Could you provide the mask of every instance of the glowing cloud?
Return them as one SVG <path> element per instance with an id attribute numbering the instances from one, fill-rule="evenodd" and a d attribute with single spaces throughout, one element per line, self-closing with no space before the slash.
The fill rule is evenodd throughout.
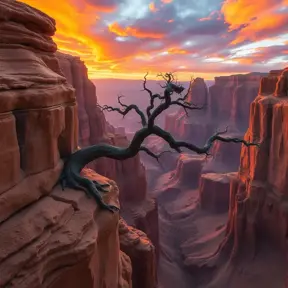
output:
<path id="1" fill-rule="evenodd" d="M 116 21 L 108 26 L 110 31 L 120 36 L 133 36 L 139 38 L 146 38 L 159 39 L 163 37 L 164 35 L 164 34 L 159 32 L 147 31 L 139 29 L 138 29 L 135 27 L 129 27 L 129 26 L 124 28 L 120 26 Z"/>
<path id="2" fill-rule="evenodd" d="M 80 57 L 86 64 L 90 78 L 117 78 L 140 79 L 146 71 L 156 75 L 159 71 L 174 71 L 178 69 L 181 80 L 190 79 L 191 74 L 209 79 L 214 76 L 253 71 L 265 72 L 271 69 L 282 69 L 288 62 L 288 36 L 287 32 L 288 22 L 288 0 L 263 0 L 259 1 L 241 0 L 202 0 L 193 5 L 193 1 L 181 0 L 51 0 L 23 0 L 21 1 L 43 11 L 55 19 L 57 24 L 57 32 L 53 38 L 62 52 Z"/>
<path id="3" fill-rule="evenodd" d="M 159 11 L 158 10 L 156 7 L 154 2 L 151 2 L 149 5 L 149 7 L 150 11 L 155 12 Z"/>
<path id="4" fill-rule="evenodd" d="M 240 30 L 237 36 L 230 44 L 236 44 L 244 42 L 246 40 L 254 40 L 265 39 L 269 35 L 278 35 L 285 32 L 288 23 L 287 14 L 285 11 L 281 13 L 281 9 L 287 5 L 287 0 L 264 0 L 260 1 L 242 0 L 226 0 L 221 9 L 224 16 L 224 20 L 229 24 L 229 32 L 240 28 Z"/>

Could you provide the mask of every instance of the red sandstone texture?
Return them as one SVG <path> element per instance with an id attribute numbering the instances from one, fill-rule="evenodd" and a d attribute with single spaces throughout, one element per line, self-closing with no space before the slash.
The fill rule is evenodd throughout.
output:
<path id="1" fill-rule="evenodd" d="M 218 175 L 213 177 L 209 174 L 209 180 L 212 179 L 212 184 L 209 188 L 207 182 L 203 186 L 202 193 L 205 199 L 201 201 L 197 187 L 201 176 L 201 167 L 205 161 L 205 156 L 192 155 L 188 153 L 183 153 L 180 156 L 174 170 L 165 173 L 158 177 L 153 186 L 150 192 L 158 200 L 160 245 L 161 249 L 159 263 L 159 269 L 158 274 L 160 287 L 167 288 L 177 287 L 182 288 L 198 287 L 200 283 L 203 279 L 207 281 L 205 274 L 200 271 L 204 259 L 209 255 L 214 252 L 223 238 L 225 231 L 225 224 L 227 220 L 227 199 L 228 201 L 227 189 L 223 192 L 218 190 L 223 186 L 227 185 L 224 179 L 224 174 L 220 180 Z M 222 210 L 217 210 L 220 203 Z M 218 192 L 220 192 L 221 198 L 219 198 Z M 215 199 L 211 199 L 213 195 Z"/>
<path id="2" fill-rule="evenodd" d="M 210 284 L 205 286 L 213 288 L 228 287 L 268 287 L 287 287 L 287 229 L 288 225 L 287 210 L 287 193 L 288 181 L 287 173 L 288 169 L 286 157 L 288 153 L 287 140 L 287 122 L 285 118 L 288 110 L 287 68 L 282 71 L 272 72 L 261 80 L 261 85 L 258 96 L 251 105 L 249 126 L 244 139 L 261 143 L 259 148 L 248 148 L 243 146 L 241 150 L 241 162 L 239 170 L 239 174 L 235 174 L 232 178 L 230 189 L 230 203 L 229 218 L 225 237 L 217 253 L 205 263 L 210 266 L 217 263 L 219 267 Z M 224 259 L 228 264 L 222 264 Z"/>
<path id="3" fill-rule="evenodd" d="M 253 73 L 245 75 L 238 75 L 215 77 L 215 84 L 208 89 L 202 78 L 196 78 L 194 82 L 190 93 L 188 96 L 188 101 L 197 105 L 206 105 L 203 110 L 196 110 L 190 111 L 188 115 L 181 109 L 176 113 L 167 116 L 166 121 L 166 129 L 172 133 L 175 138 L 180 138 L 192 143 L 197 144 L 202 146 L 209 137 L 218 130 L 224 130 L 228 125 L 228 132 L 224 137 L 234 137 L 243 138 L 245 129 L 248 127 L 249 111 L 249 105 L 255 99 L 261 80 L 261 74 Z M 211 199 L 218 199 L 216 195 L 221 194 L 221 199 L 226 203 L 220 205 L 222 213 L 228 210 L 229 195 L 228 191 L 229 187 L 229 181 L 224 184 L 222 180 L 220 182 L 216 179 L 229 179 L 228 173 L 238 171 L 241 145 L 232 143 L 215 142 L 210 152 L 212 157 L 209 157 L 198 166 L 194 163 L 192 164 L 193 168 L 189 168 L 185 178 L 189 180 L 189 175 L 195 175 L 195 170 L 199 169 L 198 174 L 203 173 L 220 173 L 207 180 L 206 176 L 200 180 L 200 202 L 204 201 L 200 206 L 203 208 L 208 206 L 210 211 L 217 211 L 216 205 L 217 201 Z M 161 158 L 161 162 L 170 170 L 174 169 L 175 161 L 173 158 L 179 157 L 174 153 L 170 153 Z M 151 140 L 148 147 L 155 151 L 161 151 L 170 149 L 161 141 Z M 190 179 L 190 187 L 195 187 L 195 183 Z M 219 189 L 221 185 L 225 186 L 223 194 Z M 181 155 L 177 164 L 181 163 Z M 167 158 L 171 165 L 166 164 Z M 176 172 L 182 170 L 177 168 Z"/>
<path id="4" fill-rule="evenodd" d="M 249 112 L 249 106 L 257 94 L 261 78 L 261 74 L 251 73 L 246 75 L 235 75 L 215 78 L 215 84 L 208 89 L 202 78 L 196 78 L 192 86 L 191 92 L 188 96 L 188 102 L 201 105 L 207 104 L 203 110 L 194 110 L 189 112 L 188 117 L 183 109 L 171 115 L 166 118 L 166 129 L 172 133 L 175 138 L 181 138 L 186 141 L 201 145 L 217 130 L 222 130 L 229 125 L 228 132 L 224 137 L 233 137 L 244 138 L 244 128 L 248 126 Z M 200 207 L 205 208 L 211 212 L 224 212 L 228 210 L 229 196 L 229 173 L 238 171 L 241 145 L 237 144 L 221 142 L 217 141 L 213 146 L 210 152 L 212 156 L 205 159 L 201 157 L 189 155 L 190 151 L 180 156 L 176 153 L 165 153 L 160 160 L 162 164 L 167 170 L 163 169 L 161 173 L 174 170 L 176 165 L 177 157 L 179 157 L 174 174 L 181 173 L 175 177 L 184 184 L 188 183 L 190 188 L 195 188 L 200 184 L 199 188 L 200 198 Z M 152 139 L 148 144 L 149 148 L 156 152 L 169 150 L 169 146 L 160 140 Z M 143 159 L 148 170 L 151 169 L 152 173 L 157 170 L 153 164 L 143 154 Z M 199 181 L 201 173 L 205 173 L 200 182 Z M 209 178 L 206 173 L 212 173 Z M 158 172 L 161 170 L 158 164 Z M 183 162 L 187 162 L 184 166 Z M 149 187 L 153 184 L 149 183 Z"/>
<path id="5" fill-rule="evenodd" d="M 125 247 L 131 255 L 132 263 L 129 256 L 120 250 L 120 233 L 123 238 L 123 230 L 119 223 L 119 216 L 99 209 L 96 202 L 86 197 L 85 193 L 69 189 L 61 190 L 56 184 L 63 165 L 61 158 L 67 156 L 77 149 L 78 141 L 78 121 L 75 91 L 62 74 L 55 54 L 56 46 L 51 37 L 55 31 L 55 21 L 36 9 L 22 3 L 10 0 L 1 0 L 0 5 L 0 68 L 0 131 L 3 136 L 0 140 L 1 152 L 0 179 L 0 287 L 35 288 L 81 287 L 86 288 L 102 288 L 106 287 L 117 288 L 132 287 L 132 266 L 138 267 L 134 257 L 138 250 L 145 246 L 150 263 L 144 263 L 150 267 L 150 273 L 139 274 L 139 281 L 156 284 L 156 278 L 153 272 L 155 252 L 152 244 L 142 232 L 133 230 L 138 236 L 138 242 L 147 244 L 136 246 L 133 237 L 127 237 Z M 88 178 L 110 184 L 109 192 L 103 195 L 105 201 L 119 207 L 118 190 L 115 182 L 97 174 L 92 170 L 87 169 L 82 172 Z M 138 258 L 139 267 L 144 264 Z M 146 279 L 149 275 L 154 278 Z"/>
<path id="6" fill-rule="evenodd" d="M 124 161 L 120 161 L 104 158 L 88 165 L 100 174 L 116 181 L 120 191 L 120 199 L 122 210 L 126 219 L 130 225 L 135 225 L 140 229 L 146 232 L 158 250 L 158 226 L 157 205 L 153 199 L 146 196 L 147 188 L 145 168 L 140 161 L 139 154 L 133 158 Z M 62 71 L 70 84 L 74 87 L 78 106 L 79 128 L 79 143 L 82 147 L 94 145 L 100 142 L 108 143 L 117 146 L 128 146 L 129 142 L 121 129 L 116 129 L 106 121 L 104 114 L 98 106 L 95 86 L 88 78 L 87 73 L 87 69 L 83 61 L 76 57 L 57 52 L 57 56 Z"/>
<path id="7" fill-rule="evenodd" d="M 94 145 L 100 142 L 120 146 L 125 146 L 129 143 L 125 135 L 125 133 L 121 134 L 108 124 L 102 111 L 97 105 L 96 87 L 88 78 L 87 73 L 87 69 L 84 63 L 80 58 L 57 52 L 57 56 L 62 71 L 70 84 L 74 87 L 78 106 L 79 128 L 79 146 L 84 147 Z M 145 169 L 141 163 L 138 155 L 133 158 L 121 162 L 111 159 L 101 159 L 89 166 L 101 174 L 114 180 L 118 183 L 121 193 L 121 200 L 131 202 L 143 201 L 146 196 L 146 184 Z M 138 193 L 134 193 L 137 186 Z"/>
<path id="8" fill-rule="evenodd" d="M 231 178 L 230 174 L 210 173 L 206 173 L 201 175 L 199 186 L 200 205 L 201 209 L 207 210 L 213 213 L 220 213 L 227 212 L 229 208 L 229 202 L 230 196 L 229 198 L 230 184 Z M 234 173 L 231 174 L 234 175 Z"/>
<path id="9" fill-rule="evenodd" d="M 258 92 L 262 74 L 258 73 L 251 73 L 244 75 L 238 75 L 215 77 L 215 84 L 208 89 L 203 78 L 196 78 L 192 86 L 191 91 L 188 96 L 188 101 L 200 106 L 205 105 L 202 110 L 198 110 L 188 111 L 188 117 L 183 109 L 181 109 L 173 114 L 167 115 L 165 125 L 165 129 L 170 132 L 176 138 L 184 140 L 202 146 L 214 132 L 224 130 L 228 126 L 228 132 L 224 135 L 227 137 L 236 137 L 243 138 L 248 125 L 249 113 L 249 105 L 255 98 Z M 240 145 L 228 143 L 218 142 L 213 145 L 211 152 L 213 157 L 208 159 L 203 166 L 203 173 L 211 172 L 222 173 L 237 172 L 239 164 Z M 152 140 L 148 143 L 149 148 L 156 150 L 167 150 L 169 147 L 160 141 Z M 170 165 L 165 163 L 165 158 L 163 157 L 164 166 L 173 169 Z M 171 163 L 173 159 L 170 154 Z M 168 158 L 168 154 L 164 156 Z"/>
<path id="10" fill-rule="evenodd" d="M 288 225 L 287 210 L 287 178 L 288 165 L 286 160 L 287 150 L 286 112 L 288 105 L 287 68 L 282 71 L 271 71 L 268 76 L 262 79 L 259 94 L 251 105 L 249 127 L 245 135 L 246 140 L 261 143 L 260 148 L 242 146 L 241 151 L 239 173 L 211 173 L 201 174 L 201 165 L 205 164 L 205 159 L 188 154 L 182 154 L 179 158 L 176 171 L 171 171 L 159 177 L 151 192 L 158 199 L 159 211 L 161 253 L 159 271 L 160 284 L 165 288 L 176 287 L 221 288 L 225 287 L 238 288 L 246 287 L 251 288 L 266 287 L 264 288 L 287 287 L 287 229 Z M 191 185 L 200 178 L 199 190 L 191 190 Z M 225 225 L 227 217 L 228 200 L 229 204 L 228 225 Z M 168 276 L 174 271 L 173 277 Z"/>
<path id="11" fill-rule="evenodd" d="M 197 78 L 193 84 L 191 92 L 189 95 L 188 100 L 192 103 L 199 105 L 205 104 L 205 108 L 201 111 L 191 111 L 187 118 L 185 112 L 181 109 L 176 113 L 172 115 L 168 115 L 166 121 L 166 128 L 179 138 L 197 141 L 202 144 L 216 128 L 229 126 L 231 130 L 244 131 L 248 128 L 249 106 L 256 96 L 259 88 L 261 75 L 251 73 L 246 75 L 236 75 L 215 77 L 215 84 L 208 89 L 203 78 Z"/>
<path id="12" fill-rule="evenodd" d="M 126 253 L 130 257 L 132 264 L 132 270 L 133 272 L 132 277 L 133 287 L 142 288 L 156 288 L 156 281 L 155 283 L 156 275 L 156 257 L 155 248 L 145 233 L 130 226 L 121 218 L 119 224 L 119 228 L 120 246 L 122 251 Z"/>

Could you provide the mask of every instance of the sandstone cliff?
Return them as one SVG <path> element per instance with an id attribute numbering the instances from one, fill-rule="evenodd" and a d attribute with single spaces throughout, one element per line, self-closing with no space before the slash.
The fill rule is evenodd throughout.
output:
<path id="1" fill-rule="evenodd" d="M 288 154 L 287 135 L 288 85 L 287 68 L 282 71 L 271 71 L 268 76 L 262 78 L 258 96 L 251 105 L 249 126 L 244 139 L 261 143 L 259 148 L 248 148 L 243 146 L 241 150 L 241 161 L 238 174 L 232 179 L 230 189 L 230 208 L 226 236 L 216 256 L 224 257 L 228 254 L 231 260 L 229 268 L 221 266 L 217 278 L 212 285 L 204 287 L 272 287 L 286 287 L 287 283 L 287 229 L 288 225 L 287 208 L 288 167 L 286 158 Z"/>
<path id="2" fill-rule="evenodd" d="M 217 128 L 229 125 L 231 130 L 244 131 L 248 128 L 249 106 L 254 99 L 260 86 L 261 75 L 251 73 L 244 75 L 236 75 L 215 77 L 215 84 L 208 89 L 203 78 L 196 78 L 192 86 L 192 88 L 187 100 L 189 102 L 200 106 L 205 105 L 204 109 L 200 111 L 193 111 L 189 112 L 189 118 L 186 115 L 182 108 L 176 113 L 167 116 L 166 123 L 166 129 L 171 131 L 176 136 L 183 139 L 194 139 L 200 143 L 206 140 L 208 135 Z"/>
<path id="3" fill-rule="evenodd" d="M 199 105 L 205 105 L 204 109 L 200 111 L 196 110 L 189 112 L 188 117 L 183 109 L 173 114 L 168 115 L 166 119 L 166 129 L 172 133 L 177 138 L 192 142 L 199 145 L 203 145 L 208 138 L 217 130 L 224 130 L 228 125 L 228 132 L 225 136 L 236 137 L 243 137 L 248 126 L 249 112 L 249 105 L 255 99 L 259 87 L 262 74 L 251 73 L 244 75 L 236 75 L 215 77 L 215 84 L 208 89 L 202 78 L 196 78 L 188 98 L 189 102 Z M 237 171 L 239 163 L 240 146 L 223 143 L 219 142 L 214 145 L 211 153 L 214 157 L 207 162 L 203 169 L 203 172 L 215 172 L 224 173 L 232 171 Z"/>
<path id="4" fill-rule="evenodd" d="M 165 129 L 173 134 L 177 138 L 185 140 L 190 139 L 188 140 L 194 139 L 194 141 L 202 141 L 208 136 L 205 134 L 209 133 L 207 126 L 207 122 L 209 95 L 208 89 L 205 83 L 203 78 L 196 78 L 192 85 L 190 93 L 187 100 L 190 103 L 201 106 L 204 105 L 203 110 L 198 110 L 188 111 L 188 116 L 183 109 L 179 109 L 177 112 L 167 115 L 165 121 Z"/>
<path id="5" fill-rule="evenodd" d="M 136 157 L 121 162 L 115 160 L 104 158 L 96 161 L 87 166 L 94 169 L 98 173 L 116 181 L 120 191 L 120 199 L 123 215 L 130 225 L 134 225 L 148 234 L 149 237 L 157 248 L 158 254 L 158 225 L 157 206 L 154 200 L 146 196 L 147 188 L 145 168 L 140 161 L 139 155 L 134 156 Z M 62 71 L 70 84 L 75 88 L 76 98 L 78 106 L 79 126 L 79 145 L 84 147 L 96 144 L 100 142 L 108 143 L 117 146 L 128 146 L 129 143 L 124 133 L 120 134 L 118 129 L 114 129 L 106 120 L 104 114 L 98 106 L 97 102 L 96 89 L 93 83 L 88 79 L 86 66 L 80 58 L 57 52 L 57 57 Z"/>
<path id="6" fill-rule="evenodd" d="M 288 112 L 288 67 L 282 71 L 271 71 L 268 76 L 261 78 L 258 97 L 251 103 L 249 127 L 245 135 L 246 140 L 262 143 L 259 148 L 242 146 L 241 152 L 239 172 L 229 173 L 206 173 L 201 175 L 201 168 L 206 165 L 204 158 L 197 155 L 183 153 L 179 156 L 175 171 L 170 171 L 158 177 L 153 192 L 158 199 L 159 207 L 160 231 L 160 241 L 163 255 L 160 259 L 159 279 L 163 287 L 190 287 L 221 288 L 225 287 L 238 288 L 246 287 L 251 288 L 262 288 L 287 287 L 287 229 L 288 225 L 287 210 L 287 150 L 287 128 L 286 109 Z M 175 276 L 171 277 L 167 276 L 167 271 L 173 271 Z M 229 203 L 228 223 L 226 227 L 227 216 L 228 205 Z M 226 156 L 215 154 L 221 159 Z M 199 180 L 199 189 L 194 189 L 197 185 Z"/>
<path id="7" fill-rule="evenodd" d="M 124 134 L 118 134 L 112 126 L 107 123 L 104 114 L 97 105 L 96 87 L 88 78 L 87 73 L 87 69 L 84 63 L 80 58 L 57 52 L 57 57 L 59 61 L 60 67 L 64 75 L 68 81 L 75 89 L 76 98 L 78 106 L 79 128 L 79 145 L 84 147 L 96 144 L 100 142 L 108 143 L 119 146 L 124 146 L 129 144 Z M 123 201 L 137 202 L 145 199 L 146 193 L 146 184 L 145 169 L 141 163 L 138 155 L 133 158 L 121 162 L 110 159 L 101 159 L 89 166 L 95 168 L 99 173 L 114 180 L 117 180 L 120 190 L 124 190 L 121 196 Z M 138 193 L 134 192 L 137 186 Z M 133 170 L 133 177 L 131 172 Z"/>
<path id="8" fill-rule="evenodd" d="M 1 136 L 0 194 L 0 287 L 34 288 L 81 287 L 90 288 L 111 287 L 132 287 L 132 267 L 141 267 L 142 263 L 135 263 L 134 256 L 146 249 L 147 261 L 151 261 L 150 272 L 138 274 L 138 280 L 148 284 L 139 287 L 151 288 L 156 285 L 153 264 L 154 247 L 144 233 L 134 229 L 140 243 L 136 248 L 135 237 L 128 237 L 123 247 L 123 224 L 119 224 L 119 215 L 100 210 L 95 202 L 87 198 L 83 192 L 69 189 L 62 191 L 55 185 L 59 177 L 63 164 L 61 158 L 65 157 L 77 149 L 78 141 L 78 121 L 75 91 L 62 74 L 55 53 L 57 48 L 51 37 L 55 31 L 55 21 L 40 11 L 22 3 L 11 0 L 1 0 L 0 5 L 0 126 Z M 118 188 L 114 181 L 99 175 L 86 168 L 83 173 L 86 177 L 110 184 L 110 191 L 104 195 L 105 201 L 119 207 Z M 131 255 L 132 260 L 120 250 L 120 246 L 125 248 Z"/>

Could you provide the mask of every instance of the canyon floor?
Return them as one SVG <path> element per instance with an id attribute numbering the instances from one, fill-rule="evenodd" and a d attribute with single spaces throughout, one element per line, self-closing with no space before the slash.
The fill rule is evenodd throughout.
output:
<path id="1" fill-rule="evenodd" d="M 173 170 L 162 174 L 157 180 L 150 183 L 149 194 L 157 199 L 158 203 L 159 223 L 160 256 L 158 266 L 158 274 L 159 288 L 172 288 L 176 287 L 181 288 L 241 288 L 245 287 L 254 288 L 258 287 L 265 288 L 282 288 L 285 281 L 285 259 L 277 249 L 266 243 L 265 238 L 257 248 L 257 252 L 252 255 L 248 252 L 241 255 L 236 262 L 231 263 L 228 258 L 220 260 L 219 269 L 214 265 L 216 260 L 211 260 L 225 236 L 228 217 L 228 213 L 211 213 L 200 208 L 199 203 L 199 189 L 189 187 L 189 185 L 184 185 L 180 179 L 176 177 L 177 173 Z M 161 169 L 155 165 L 145 162 L 146 169 L 155 171 Z M 207 267 L 208 263 L 212 263 L 211 267 Z"/>

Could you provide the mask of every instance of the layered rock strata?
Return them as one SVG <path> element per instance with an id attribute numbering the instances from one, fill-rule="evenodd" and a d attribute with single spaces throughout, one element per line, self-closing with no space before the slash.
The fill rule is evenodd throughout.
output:
<path id="1" fill-rule="evenodd" d="M 120 241 L 119 234 L 123 234 L 119 224 L 119 215 L 100 210 L 95 201 L 89 200 L 83 192 L 69 189 L 62 190 L 56 184 L 63 166 L 62 159 L 71 154 L 78 147 L 78 122 L 75 90 L 67 81 L 60 69 L 55 53 L 57 48 L 51 37 L 55 31 L 55 21 L 41 11 L 19 2 L 10 0 L 3 0 L 0 4 L 0 126 L 1 136 L 0 194 L 0 287 L 34 288 L 81 287 L 89 288 L 114 287 L 132 287 L 132 264 L 129 256 L 120 250 Z M 108 193 L 103 196 L 105 201 L 112 205 L 119 206 L 118 188 L 115 182 L 88 169 L 83 169 L 83 175 L 93 180 L 110 184 Z M 128 252 L 134 253 L 135 244 L 129 236 L 125 246 Z M 147 238 L 135 229 L 140 243 L 147 243 Z M 150 254 L 156 254 L 150 241 Z M 155 277 L 144 281 L 156 282 Z M 153 271 L 154 262 L 149 264 Z M 152 272 L 144 275 L 153 276 Z M 154 261 L 153 257 L 146 260 Z"/>
<path id="2" fill-rule="evenodd" d="M 287 229 L 288 225 L 287 210 L 287 176 L 288 170 L 286 158 L 288 153 L 287 140 L 287 123 L 286 115 L 288 110 L 287 75 L 287 68 L 281 71 L 271 71 L 268 76 L 262 78 L 258 95 L 251 105 L 249 127 L 245 135 L 246 140 L 260 143 L 259 147 L 242 147 L 241 152 L 239 172 L 232 179 L 230 189 L 230 204 L 228 224 L 226 230 L 226 236 L 218 251 L 214 256 L 229 256 L 232 263 L 229 269 L 225 268 L 227 277 L 221 274 L 224 268 L 220 268 L 217 279 L 211 287 L 223 287 L 241 281 L 242 285 L 246 287 L 286 287 L 287 283 Z M 246 274 L 239 274 L 239 270 L 244 264 L 253 274 L 248 278 Z M 215 257 L 210 258 L 215 264 Z M 258 271 L 260 266 L 263 274 Z"/>
<path id="3" fill-rule="evenodd" d="M 139 154 L 134 157 L 123 161 L 104 158 L 89 164 L 88 167 L 95 169 L 98 173 L 116 181 L 120 191 L 120 199 L 123 215 L 130 225 L 134 225 L 148 234 L 149 238 L 153 241 L 154 245 L 158 248 L 158 226 L 157 205 L 155 201 L 147 196 L 147 186 L 145 169 L 140 160 Z M 121 134 L 122 130 L 116 129 L 107 122 L 103 113 L 98 105 L 96 93 L 96 88 L 92 82 L 88 79 L 86 66 L 80 58 L 57 52 L 57 57 L 62 72 L 65 76 L 70 84 L 75 88 L 76 97 L 78 105 L 79 125 L 79 145 L 83 147 L 93 145 L 100 143 L 106 143 L 121 147 L 128 146 L 129 142 L 126 137 L 125 133 Z"/>

